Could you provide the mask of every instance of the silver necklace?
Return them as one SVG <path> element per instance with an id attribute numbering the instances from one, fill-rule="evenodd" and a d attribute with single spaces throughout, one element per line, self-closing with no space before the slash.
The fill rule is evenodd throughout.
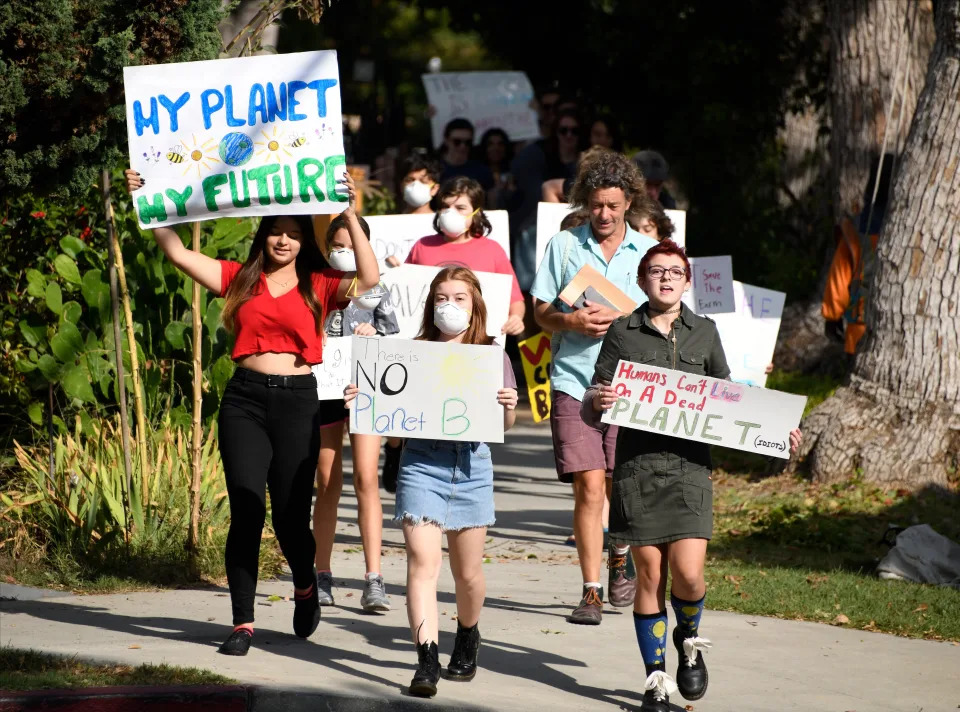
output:
<path id="1" fill-rule="evenodd" d="M 297 276 L 295 275 L 283 282 L 278 281 L 269 274 L 265 273 L 266 277 L 282 288 L 285 288 L 293 279 Z"/>

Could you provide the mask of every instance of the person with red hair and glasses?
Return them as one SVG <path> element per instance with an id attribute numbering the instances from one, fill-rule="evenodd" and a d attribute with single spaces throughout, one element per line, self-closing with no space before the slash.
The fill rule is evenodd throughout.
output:
<path id="1" fill-rule="evenodd" d="M 689 701 L 703 698 L 709 679 L 702 654 L 712 643 L 698 634 L 705 597 L 704 567 L 707 544 L 712 534 L 712 485 L 710 453 L 708 444 L 650 432 L 620 428 L 617 439 L 611 498 L 609 530 L 611 543 L 630 546 L 637 571 L 637 589 L 634 601 L 634 627 L 647 674 L 642 712 L 665 712 L 670 709 L 668 695 L 677 691 Z M 649 300 L 630 315 L 619 319 L 606 332 L 596 364 L 593 382 L 582 400 L 581 417 L 589 424 L 598 423 L 602 412 L 612 407 L 617 397 L 610 385 L 620 358 L 703 376 L 727 379 L 730 373 L 715 322 L 697 315 L 680 300 L 690 286 L 691 269 L 685 250 L 671 240 L 664 240 L 646 252 L 639 264 L 638 284 Z M 671 604 L 677 619 L 672 638 L 679 656 L 676 680 L 666 673 L 667 615 L 665 598 L 668 567 L 672 575 Z M 795 452 L 802 438 L 798 428 L 790 433 L 791 452 Z"/>

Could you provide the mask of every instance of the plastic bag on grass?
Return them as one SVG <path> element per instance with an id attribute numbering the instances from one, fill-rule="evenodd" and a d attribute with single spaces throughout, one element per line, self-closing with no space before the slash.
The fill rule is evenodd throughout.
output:
<path id="1" fill-rule="evenodd" d="M 897 535 L 895 544 L 879 563 L 877 569 L 879 577 L 883 579 L 908 580 L 914 582 L 948 586 L 960 590 L 960 545 L 937 532 L 927 524 L 908 527 Z"/>

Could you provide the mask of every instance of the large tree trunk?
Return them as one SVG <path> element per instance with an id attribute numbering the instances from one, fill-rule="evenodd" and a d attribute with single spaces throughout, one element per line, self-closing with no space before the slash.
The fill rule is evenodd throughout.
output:
<path id="1" fill-rule="evenodd" d="M 831 109 L 831 161 L 834 174 L 834 217 L 838 225 L 844 217 L 857 216 L 863 207 L 864 189 L 869 176 L 871 157 L 879 154 L 887 121 L 890 125 L 887 137 L 888 152 L 903 144 L 922 88 L 934 37 L 931 0 L 829 0 L 827 18 L 831 44 L 831 68 L 828 86 Z M 904 96 L 893 103 L 890 117 L 891 98 L 902 90 Z M 909 37 L 905 30 L 908 18 L 912 18 L 912 30 Z"/>
<path id="2" fill-rule="evenodd" d="M 839 480 L 859 469 L 867 480 L 921 485 L 931 483 L 944 484 L 960 458 L 960 323 L 957 312 L 960 301 L 960 160 L 960 0 L 940 0 L 937 11 L 937 37 L 926 82 L 909 133 L 882 240 L 878 243 L 877 270 L 866 311 L 867 335 L 856 360 L 850 383 L 812 412 L 803 425 L 807 436 L 800 455 L 808 454 L 814 479 L 821 481 Z"/>

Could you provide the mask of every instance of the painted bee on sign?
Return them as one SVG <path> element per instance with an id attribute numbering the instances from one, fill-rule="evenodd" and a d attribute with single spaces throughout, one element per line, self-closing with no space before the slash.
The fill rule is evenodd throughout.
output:
<path id="1" fill-rule="evenodd" d="M 180 146 L 171 147 L 170 151 L 164 156 L 171 164 L 182 164 L 185 160 L 185 156 L 183 150 Z"/>
<path id="2" fill-rule="evenodd" d="M 287 145 L 292 148 L 299 148 L 307 144 L 308 140 L 306 136 L 302 133 L 294 136 L 293 140 Z"/>

